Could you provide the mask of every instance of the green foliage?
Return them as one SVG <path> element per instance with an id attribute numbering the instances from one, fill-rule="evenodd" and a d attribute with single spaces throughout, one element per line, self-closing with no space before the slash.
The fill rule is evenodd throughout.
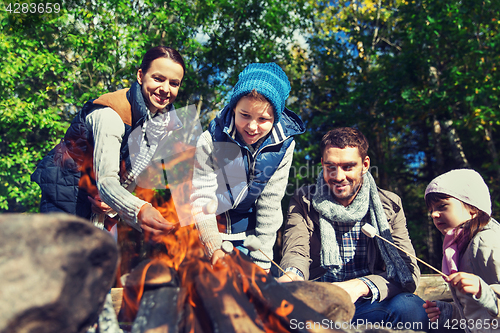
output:
<path id="1" fill-rule="evenodd" d="M 500 206 L 498 198 L 500 194 L 497 133 L 500 108 L 498 97 L 498 61 L 500 54 L 498 46 L 500 25 L 496 16 L 500 8 L 500 3 L 492 1 L 435 1 L 419 0 L 402 2 L 382 1 L 375 3 L 369 1 L 337 2 L 333 5 L 321 3 L 317 5 L 315 29 L 309 40 L 310 51 L 307 57 L 299 58 L 297 68 L 305 68 L 300 74 L 307 83 L 294 86 L 309 132 L 297 139 L 300 153 L 318 163 L 319 140 L 326 131 L 335 126 L 357 126 L 367 137 L 371 146 L 369 154 L 378 174 L 377 181 L 380 186 L 394 191 L 402 196 L 410 232 L 417 252 L 435 265 L 439 265 L 441 238 L 428 218 L 423 200 L 424 187 L 434 177 L 453 168 L 472 167 L 480 172 L 490 186 L 494 207 Z M 304 162 L 294 160 L 299 165 Z"/>
<path id="2" fill-rule="evenodd" d="M 0 208 L 5 211 L 37 211 L 39 188 L 28 179 L 36 164 L 60 139 L 73 116 L 87 99 L 132 85 L 144 51 L 158 44 L 173 46 L 182 53 L 187 64 L 187 71 L 176 105 L 197 104 L 205 126 L 223 104 L 240 71 L 251 62 L 275 61 L 285 69 L 292 83 L 288 107 L 300 114 L 307 126 L 307 132 L 298 137 L 288 193 L 298 186 L 315 182 L 320 165 L 319 142 L 327 131 L 336 126 L 356 126 L 366 135 L 371 145 L 369 153 L 377 183 L 383 188 L 395 191 L 402 197 L 412 239 L 419 255 L 432 263 L 440 256 L 440 237 L 427 217 L 423 197 L 424 188 L 432 178 L 450 169 L 465 166 L 475 168 L 484 176 L 491 189 L 495 213 L 500 207 L 500 171 L 497 134 L 500 124 L 499 82 L 500 34 L 500 2 L 491 0 L 443 1 L 421 0 L 377 0 L 320 2 L 316 1 L 171 0 L 166 1 L 72 0 L 65 3 L 60 13 L 37 15 L 0 13 L 0 61 L 3 69 L 0 75 Z M 306 39 L 307 45 L 298 43 L 295 38 L 297 32 Z"/>
<path id="3" fill-rule="evenodd" d="M 102 0 L 69 0 L 64 3 L 59 13 L 45 14 L 18 14 L 0 11 L 0 63 L 3 69 L 0 75 L 0 176 L 0 210 L 17 211 L 36 211 L 40 193 L 37 185 L 30 182 L 30 176 L 39 160 L 59 141 L 73 116 L 86 101 L 107 92 L 129 87 L 135 80 L 142 56 L 150 48 L 157 45 L 168 45 L 180 51 L 187 65 L 187 71 L 176 105 L 196 104 L 200 106 L 205 124 L 211 118 L 227 94 L 228 87 L 236 82 L 238 73 L 249 63 L 260 61 L 286 62 L 290 42 L 294 31 L 305 25 L 299 18 L 307 9 L 303 1 L 284 3 L 280 1 L 206 0 L 194 1 L 174 0 L 164 1 L 154 0 L 136 1 Z"/>

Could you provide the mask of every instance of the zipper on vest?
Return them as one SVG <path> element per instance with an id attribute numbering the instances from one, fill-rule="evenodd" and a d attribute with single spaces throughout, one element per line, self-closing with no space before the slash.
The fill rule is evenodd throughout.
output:
<path id="1" fill-rule="evenodd" d="M 245 186 L 245 187 L 239 194 L 235 200 L 232 209 L 236 208 L 237 206 L 243 199 L 242 197 L 245 192 L 244 190 L 249 188 L 249 187 L 252 181 L 253 182 L 255 166 L 256 164 L 256 157 L 258 153 L 259 153 L 268 147 L 271 147 L 282 143 L 287 140 L 290 136 L 287 136 L 282 140 L 278 142 L 273 143 L 259 149 L 253 154 L 251 154 L 247 148 L 244 149 L 249 159 L 249 174 L 250 179 Z M 230 136 L 229 136 L 232 141 L 236 144 L 239 144 Z M 229 214 L 227 214 L 228 220 L 228 227 L 229 225 Z M 250 160 L 251 158 L 252 160 L 251 162 Z"/>
<path id="2" fill-rule="evenodd" d="M 253 155 L 254 157 L 263 150 L 269 147 L 271 147 L 285 142 L 290 136 L 285 137 L 283 140 L 270 144 L 269 144 L 263 147 L 256 151 Z"/>
<path id="3" fill-rule="evenodd" d="M 284 140 L 272 144 L 266 145 L 268 146 L 263 147 L 257 151 L 255 152 L 253 156 L 254 156 L 252 164 L 250 171 L 250 174 L 252 178 L 251 180 L 253 181 L 253 172 L 255 169 L 256 160 L 255 156 L 263 150 L 267 148 L 267 147 L 271 147 L 282 143 L 288 139 L 289 137 L 289 136 L 284 139 Z M 286 155 L 286 150 L 285 153 Z"/>
<path id="4" fill-rule="evenodd" d="M 249 165 L 249 173 L 250 181 L 247 181 L 246 185 L 245 186 L 240 192 L 234 201 L 234 203 L 232 207 L 233 209 L 236 208 L 243 199 L 243 195 L 249 187 L 253 179 L 253 171 L 251 168 L 250 162 Z M 247 155 L 248 158 L 250 158 L 249 153 L 249 151 L 245 149 L 245 151 Z"/>
<path id="5" fill-rule="evenodd" d="M 226 217 L 226 221 L 227 227 L 226 232 L 227 234 L 231 234 L 232 233 L 231 224 L 231 220 L 230 215 L 227 210 L 225 213 Z"/>

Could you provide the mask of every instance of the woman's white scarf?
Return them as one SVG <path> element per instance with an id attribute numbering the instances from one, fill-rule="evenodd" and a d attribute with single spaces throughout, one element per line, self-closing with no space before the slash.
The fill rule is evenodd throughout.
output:
<path id="1" fill-rule="evenodd" d="M 138 140 L 139 151 L 136 157 L 131 161 L 132 165 L 131 170 L 128 171 L 122 184 L 125 188 L 130 184 L 136 180 L 139 175 L 145 170 L 155 154 L 161 140 L 169 133 L 169 129 L 172 117 L 176 118 L 175 109 L 171 103 L 167 108 L 169 112 L 159 112 L 152 116 L 149 111 L 146 119 L 141 127 L 136 129 L 137 131 L 141 131 L 139 136 L 131 134 L 129 140 Z"/>
<path id="2" fill-rule="evenodd" d="M 393 242 L 386 216 L 384 212 L 375 181 L 369 172 L 363 175 L 363 183 L 361 188 L 353 201 L 349 206 L 345 207 L 335 200 L 327 183 L 325 183 L 322 170 L 318 176 L 316 192 L 312 200 L 313 207 L 319 212 L 319 220 L 321 240 L 321 266 L 335 274 L 340 270 L 342 263 L 339 251 L 339 247 L 333 223 L 346 223 L 353 224 L 363 219 L 369 211 L 371 224 L 377 231 L 377 234 L 390 241 Z M 407 266 L 399 254 L 397 249 L 383 241 L 377 238 L 376 241 L 382 257 L 386 266 L 387 278 L 397 280 L 404 286 L 409 283 L 413 283 L 412 276 Z"/>

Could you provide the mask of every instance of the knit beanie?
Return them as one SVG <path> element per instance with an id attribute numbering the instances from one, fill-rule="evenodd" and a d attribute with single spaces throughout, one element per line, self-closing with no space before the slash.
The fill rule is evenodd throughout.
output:
<path id="1" fill-rule="evenodd" d="M 252 63 L 245 68 L 239 75 L 239 79 L 232 91 L 229 107 L 231 110 L 235 107 L 240 98 L 248 94 L 254 89 L 267 98 L 273 107 L 274 111 L 274 123 L 279 122 L 282 113 L 285 107 L 285 103 L 291 89 L 290 83 L 284 71 L 275 63 Z"/>
<path id="2" fill-rule="evenodd" d="M 425 196 L 430 193 L 440 193 L 449 195 L 463 202 L 471 205 L 481 210 L 491 216 L 491 202 L 489 190 L 480 174 L 474 170 L 470 169 L 455 169 L 441 175 L 430 182 L 425 191 Z"/>

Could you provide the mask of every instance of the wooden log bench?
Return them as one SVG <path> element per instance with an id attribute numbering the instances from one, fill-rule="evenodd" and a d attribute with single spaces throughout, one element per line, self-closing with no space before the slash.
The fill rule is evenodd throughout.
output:
<path id="1" fill-rule="evenodd" d="M 452 295 L 448 283 L 445 282 L 443 278 L 440 274 L 422 274 L 420 280 L 419 286 L 415 292 L 415 294 L 422 298 L 424 300 L 433 300 L 452 301 Z"/>

